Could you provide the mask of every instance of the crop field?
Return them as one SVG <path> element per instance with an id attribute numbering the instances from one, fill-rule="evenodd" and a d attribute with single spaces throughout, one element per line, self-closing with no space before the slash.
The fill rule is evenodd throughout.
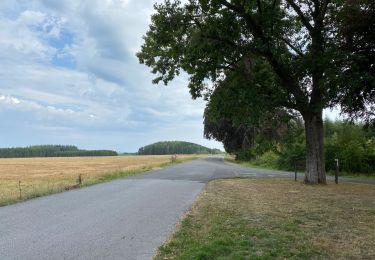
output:
<path id="1" fill-rule="evenodd" d="M 78 178 L 81 176 L 83 186 L 89 185 L 121 177 L 129 176 L 141 172 L 159 168 L 167 165 L 171 163 L 171 155 L 161 155 L 159 156 L 114 156 L 92 157 L 61 157 L 39 158 L 22 158 L 0 159 L 0 206 L 10 204 L 18 201 L 53 193 L 59 192 L 77 187 Z M 195 155 L 179 155 L 177 160 L 179 162 L 199 157 Z"/>

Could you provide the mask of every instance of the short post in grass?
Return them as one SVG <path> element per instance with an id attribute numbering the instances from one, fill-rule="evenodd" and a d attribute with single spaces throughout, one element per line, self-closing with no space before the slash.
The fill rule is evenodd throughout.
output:
<path id="1" fill-rule="evenodd" d="M 77 183 L 80 187 L 82 184 L 82 177 L 80 173 L 77 179 Z"/>
<path id="2" fill-rule="evenodd" d="M 21 201 L 22 197 L 22 190 L 21 183 L 20 179 L 18 183 L 19 193 L 19 198 Z"/>
<path id="3" fill-rule="evenodd" d="M 335 159 L 336 164 L 335 177 L 335 183 L 338 184 L 338 180 L 339 166 L 339 160 L 337 159 Z"/>

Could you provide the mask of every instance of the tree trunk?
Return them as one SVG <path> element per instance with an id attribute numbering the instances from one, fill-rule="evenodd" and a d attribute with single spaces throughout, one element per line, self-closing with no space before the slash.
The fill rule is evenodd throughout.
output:
<path id="1" fill-rule="evenodd" d="M 311 184 L 326 183 L 326 177 L 324 156 L 323 135 L 323 126 L 322 111 L 316 113 L 307 113 L 303 115 L 305 127 L 306 143 L 306 165 L 305 184 Z"/>

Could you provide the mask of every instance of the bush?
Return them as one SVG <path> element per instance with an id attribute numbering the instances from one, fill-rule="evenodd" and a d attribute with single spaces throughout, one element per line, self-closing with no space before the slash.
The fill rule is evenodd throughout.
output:
<path id="1" fill-rule="evenodd" d="M 375 129 L 365 129 L 362 124 L 355 124 L 344 121 L 331 121 L 326 119 L 324 125 L 324 138 L 326 171 L 334 171 L 336 167 L 335 159 L 339 159 L 340 171 L 348 173 L 356 173 L 375 174 Z M 247 160 L 259 166 L 275 168 L 287 170 L 294 170 L 296 166 L 299 171 L 305 170 L 305 138 L 303 124 L 295 123 L 287 132 L 280 141 L 276 143 L 273 141 L 268 141 L 264 138 L 257 138 L 257 144 L 251 148 L 237 152 L 236 157 L 237 160 Z"/>
<path id="2" fill-rule="evenodd" d="M 351 173 L 366 173 L 368 174 L 375 173 L 375 138 L 371 132 L 365 132 L 361 125 L 357 125 L 344 122 L 334 122 L 335 131 L 330 136 L 326 136 L 325 140 L 326 156 L 326 170 L 328 171 L 335 170 L 335 159 L 339 159 L 340 171 Z"/>
<path id="3" fill-rule="evenodd" d="M 262 167 L 277 169 L 279 168 L 279 155 L 274 152 L 275 151 L 270 150 L 264 153 L 256 159 L 253 162 L 254 165 Z"/>
<path id="4" fill-rule="evenodd" d="M 242 150 L 237 151 L 233 154 L 235 154 L 235 160 L 242 161 L 249 161 L 255 158 L 255 156 L 252 151 L 251 149 L 244 149 Z"/>

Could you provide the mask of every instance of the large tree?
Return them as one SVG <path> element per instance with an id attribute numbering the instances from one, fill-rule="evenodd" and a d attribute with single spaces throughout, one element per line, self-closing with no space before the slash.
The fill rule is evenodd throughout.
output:
<path id="1" fill-rule="evenodd" d="M 339 105 L 347 112 L 355 116 L 362 116 L 374 103 L 374 48 L 365 44 L 369 34 L 374 33 L 373 25 L 360 23 L 361 32 L 357 33 L 348 25 L 353 13 L 360 16 L 373 14 L 373 4 L 371 0 L 191 0 L 183 4 L 179 1 L 166 0 L 161 4 L 156 4 L 151 24 L 141 51 L 137 54 L 140 62 L 152 68 L 152 72 L 158 74 L 153 83 L 163 82 L 166 84 L 183 71 L 189 75 L 189 87 L 193 98 L 204 96 L 208 98 L 213 91 L 227 82 L 234 84 L 246 84 L 253 93 L 253 103 L 268 108 L 282 108 L 298 111 L 304 119 L 306 139 L 306 169 L 305 182 L 313 184 L 326 182 L 324 163 L 322 110 Z M 265 100 L 263 95 L 264 90 L 252 77 L 256 68 L 262 69 L 272 79 L 266 88 L 268 94 Z"/>
<path id="2" fill-rule="evenodd" d="M 254 147 L 261 141 L 264 147 L 270 147 L 282 138 L 286 133 L 291 122 L 295 115 L 288 111 L 282 108 L 282 101 L 285 97 L 280 94 L 278 99 L 270 99 L 275 95 L 272 90 L 275 82 L 269 67 L 264 63 L 259 62 L 253 65 L 249 76 L 239 64 L 238 68 L 234 71 L 227 73 L 225 79 L 221 81 L 209 97 L 204 114 L 204 136 L 209 139 L 214 139 L 223 143 L 224 147 L 227 152 L 236 154 L 236 158 L 245 159 L 249 159 L 253 155 L 248 149 Z M 255 94 L 257 98 L 254 99 Z M 263 142 L 266 141 L 267 145 Z"/>

